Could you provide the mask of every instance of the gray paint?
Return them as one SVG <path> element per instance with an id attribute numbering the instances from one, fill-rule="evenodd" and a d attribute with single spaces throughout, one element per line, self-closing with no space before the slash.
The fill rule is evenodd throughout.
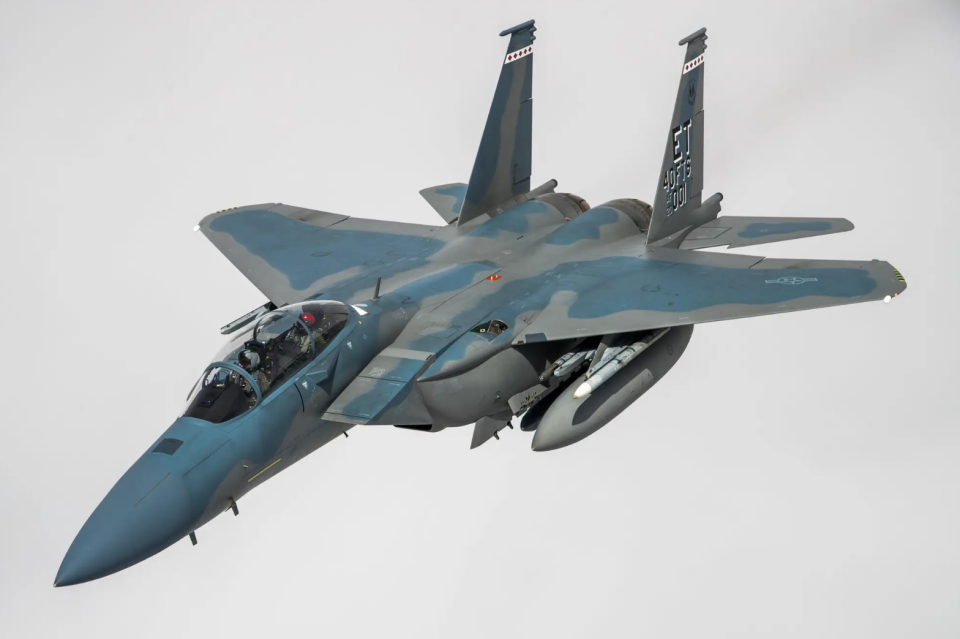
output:
<path id="1" fill-rule="evenodd" d="M 855 227 L 850 221 L 842 218 L 810 218 L 721 216 L 716 219 L 696 228 L 686 235 L 679 248 L 694 249 L 728 245 L 733 248 L 785 241 L 850 231 Z"/>
<path id="2" fill-rule="evenodd" d="M 515 61 L 505 61 L 502 67 L 459 218 L 458 224 L 463 224 L 509 200 L 530 190 L 532 134 L 532 78 L 533 54 L 528 54 Z M 515 53 L 533 45 L 535 38 L 533 20 L 501 34 L 510 36 L 507 52 L 508 59 Z"/>
<path id="3" fill-rule="evenodd" d="M 886 262 L 767 259 L 742 255 L 691 252 L 682 244 L 703 224 L 703 240 L 716 240 L 734 228 L 744 240 L 784 239 L 831 231 L 841 225 L 820 220 L 742 218 L 718 228 L 719 196 L 702 202 L 702 64 L 682 75 L 672 121 L 695 123 L 689 149 L 694 158 L 687 203 L 667 216 L 664 191 L 658 189 L 648 235 L 643 232 L 642 204 L 621 199 L 588 211 L 578 198 L 553 193 L 529 194 L 529 107 L 532 54 L 504 65 L 457 225 L 431 226 L 369 220 L 273 203 L 224 210 L 204 218 L 198 227 L 230 261 L 276 305 L 326 298 L 360 306 L 349 311 L 347 327 L 298 371 L 247 412 L 219 425 L 181 416 L 163 433 L 112 489 L 81 530 L 62 563 L 56 585 L 80 583 L 120 570 L 155 554 L 230 509 L 249 491 L 358 424 L 421 426 L 434 430 L 477 423 L 473 445 L 482 445 L 538 398 L 552 403 L 539 419 L 533 447 L 545 450 L 575 442 L 607 423 L 663 376 L 684 351 L 693 324 L 882 299 L 905 291 L 904 278 Z M 571 403 L 577 369 L 554 381 L 556 394 L 537 392 L 541 374 L 559 357 L 575 348 L 602 350 L 667 326 L 675 328 L 583 402 Z M 463 185 L 426 188 L 423 196 L 450 222 Z M 532 24 L 512 32 L 507 56 L 532 44 Z M 702 53 L 705 33 L 689 42 L 684 65 Z M 151 451 L 166 438 L 185 442 L 172 454 Z M 497 319 L 501 334 L 472 332 Z M 663 166 L 673 163 L 674 135 L 670 133 Z"/>
<path id="4" fill-rule="evenodd" d="M 537 428 L 531 445 L 534 451 L 551 451 L 573 444 L 598 431 L 644 394 L 670 370 L 684 352 L 693 332 L 693 326 L 688 325 L 672 329 L 664 336 L 586 398 L 576 399 L 572 396 L 584 377 L 577 378 L 551 403 L 548 409 L 537 421 Z"/>
<path id="5" fill-rule="evenodd" d="M 658 179 L 648 239 L 652 244 L 692 225 L 691 219 L 702 200 L 704 160 L 703 155 L 704 133 L 703 123 L 704 85 L 705 62 L 689 70 L 685 66 L 696 62 L 706 49 L 706 30 L 702 29 L 681 41 L 681 46 L 686 45 L 684 64 L 670 126 L 668 131 L 661 169 Z M 667 177 L 675 167 L 682 167 L 682 176 L 676 179 L 676 183 L 682 186 L 685 197 L 676 209 L 670 204 L 671 194 L 676 194 L 680 187 Z M 679 155 L 690 160 L 689 168 L 684 161 L 678 166 L 674 159 Z M 693 128 L 680 130 L 686 123 Z"/>

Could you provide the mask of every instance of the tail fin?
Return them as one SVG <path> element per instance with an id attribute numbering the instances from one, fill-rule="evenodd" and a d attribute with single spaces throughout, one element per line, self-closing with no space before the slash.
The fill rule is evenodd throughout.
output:
<path id="1" fill-rule="evenodd" d="M 510 40 L 469 183 L 457 224 L 462 224 L 494 208 L 505 201 L 530 191 L 532 115 L 532 80 L 534 21 L 531 20 L 499 33 L 503 36 L 510 35 Z"/>
<path id="2" fill-rule="evenodd" d="M 703 28 L 680 41 L 680 45 L 687 45 L 686 53 L 657 188 L 647 242 L 656 242 L 688 226 L 702 224 L 705 220 L 699 215 L 694 215 L 702 204 L 704 127 L 703 112 L 704 60 L 706 29 Z"/>

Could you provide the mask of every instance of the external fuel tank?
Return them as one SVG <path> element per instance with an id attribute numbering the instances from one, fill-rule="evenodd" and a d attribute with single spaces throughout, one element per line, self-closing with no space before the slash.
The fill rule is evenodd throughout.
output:
<path id="1" fill-rule="evenodd" d="M 552 403 L 538 423 L 532 444 L 533 451 L 548 451 L 567 446 L 583 439 L 600 429 L 641 396 L 667 373 L 683 353 L 693 332 L 693 326 L 674 327 L 650 347 L 587 397 L 575 399 L 574 394 L 585 378 L 581 378 L 568 385 Z"/>

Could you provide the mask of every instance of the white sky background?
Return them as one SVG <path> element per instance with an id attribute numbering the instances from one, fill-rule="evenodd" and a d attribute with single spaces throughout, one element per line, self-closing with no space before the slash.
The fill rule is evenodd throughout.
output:
<path id="1" fill-rule="evenodd" d="M 950 2 L 680 2 L 233 2 L 3 2 L 0 6 L 0 200 L 2 207 L 3 460 L 0 464 L 0 636 L 13 637 L 315 636 L 320 637 L 956 637 L 960 632 L 960 478 L 957 207 L 960 9 Z M 186 540 L 135 567 L 91 584 L 54 590 L 51 582 L 74 535 L 110 487 L 177 414 L 190 387 L 223 340 L 217 329 L 265 300 L 192 226 L 206 213 L 236 205 L 276 201 L 358 216 L 431 224 L 441 221 L 416 192 L 424 187 L 468 178 L 507 42 L 498 31 L 536 17 L 534 184 L 551 179 L 595 205 L 621 196 L 652 200 L 684 53 L 677 40 L 707 25 L 705 195 L 722 190 L 726 215 L 845 215 L 858 225 L 854 232 L 743 251 L 777 257 L 887 259 L 903 272 L 911 288 L 895 301 L 700 326 L 681 362 L 659 386 L 599 433 L 567 449 L 535 455 L 519 430 L 470 452 L 470 428 L 427 434 L 382 427 L 357 428 L 240 501 L 241 517 L 223 516 L 199 531 L 196 549 Z"/>

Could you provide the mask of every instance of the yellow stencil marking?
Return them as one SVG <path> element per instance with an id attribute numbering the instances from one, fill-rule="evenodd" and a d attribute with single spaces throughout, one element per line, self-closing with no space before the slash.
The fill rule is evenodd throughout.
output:
<path id="1" fill-rule="evenodd" d="M 281 461 L 281 458 L 279 458 L 261 470 L 248 480 L 248 484 L 251 482 L 258 477 L 263 473 Z"/>

